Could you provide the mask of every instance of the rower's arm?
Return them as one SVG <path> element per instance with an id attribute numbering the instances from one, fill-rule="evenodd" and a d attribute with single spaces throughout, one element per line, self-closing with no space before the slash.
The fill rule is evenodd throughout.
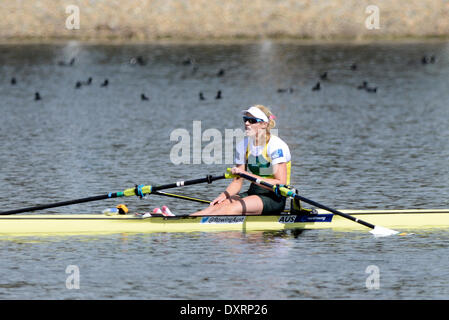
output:
<path id="1" fill-rule="evenodd" d="M 237 195 L 240 191 L 243 185 L 243 181 L 244 179 L 240 177 L 235 177 L 231 182 L 226 189 L 226 191 L 229 195 L 230 196 Z M 237 165 L 236 167 L 242 170 L 245 170 L 245 164 L 241 164 L 243 165 Z"/>
<path id="2" fill-rule="evenodd" d="M 274 179 L 266 178 L 261 178 L 265 181 L 269 183 L 274 185 L 279 184 L 285 185 L 287 182 L 287 163 L 283 162 L 284 163 L 273 164 Z"/>
<path id="3" fill-rule="evenodd" d="M 210 206 L 212 206 L 220 203 L 233 196 L 238 194 L 240 191 L 242 187 L 243 183 L 243 178 L 239 177 L 235 177 L 228 186 L 224 192 L 223 192 L 210 203 Z M 235 166 L 243 170 L 245 169 L 245 164 L 241 165 Z"/>

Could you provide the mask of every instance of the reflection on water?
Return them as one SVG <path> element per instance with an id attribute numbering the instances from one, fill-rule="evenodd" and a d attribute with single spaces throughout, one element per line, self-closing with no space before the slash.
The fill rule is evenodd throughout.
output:
<path id="1" fill-rule="evenodd" d="M 163 184 L 180 180 L 221 174 L 229 163 L 174 165 L 170 160 L 171 132 L 182 127 L 192 133 L 193 121 L 201 121 L 201 130 L 216 129 L 224 135 L 226 129 L 242 128 L 240 111 L 249 105 L 260 103 L 271 106 L 276 116 L 279 135 L 288 143 L 292 152 L 292 182 L 304 196 L 334 208 L 444 208 L 449 206 L 449 143 L 449 117 L 447 81 L 449 72 L 448 47 L 446 42 L 359 44 L 307 44 L 265 41 L 260 43 L 218 44 L 87 45 L 76 42 L 46 45 L 1 45 L 0 49 L 1 181 L 0 202 L 4 210 L 119 191 L 137 184 Z M 85 298 L 209 299 L 412 298 L 447 298 L 447 274 L 443 259 L 447 234 L 439 231 L 392 239 L 373 239 L 369 233 L 321 231 L 299 232 L 214 233 L 121 235 L 0 241 L 0 298 Z M 198 210 L 202 204 L 152 195 L 143 200 L 136 198 L 125 199 L 130 211 L 142 211 L 166 205 L 178 215 Z M 118 204 L 113 201 L 101 201 L 46 210 L 52 213 L 99 213 L 105 208 Z M 175 190 L 204 199 L 212 199 L 224 189 L 226 181 Z M 65 267 L 78 264 L 82 277 L 81 290 L 65 290 Z M 365 289 L 366 266 L 378 265 L 381 273 L 381 289 L 376 292 Z M 434 55 L 436 61 L 423 64 L 422 57 Z M 357 88 L 365 82 L 376 91 Z M 311 90 L 319 81 L 321 90 Z M 38 91 L 42 100 L 33 100 Z M 222 99 L 215 99 L 219 90 Z M 211 141 L 202 141 L 202 148 Z"/>
<path id="2" fill-rule="evenodd" d="M 374 239 L 368 232 L 336 232 L 329 230 L 307 230 L 298 235 L 295 231 L 279 232 L 257 232 L 165 233 L 103 236 L 55 237 L 50 240 L 27 242 L 0 242 L 0 270 L 8 278 L 2 277 L 1 286 L 7 290 L 1 292 L 1 297 L 34 299 L 42 297 L 36 294 L 44 287 L 47 293 L 44 298 L 88 299 L 131 298 L 144 296 L 148 299 L 350 299 L 356 299 L 441 298 L 447 294 L 447 274 L 441 264 L 448 236 L 446 231 L 423 232 L 412 236 Z M 63 288 L 66 278 L 64 271 L 67 265 L 75 265 L 79 267 L 81 277 L 80 290 L 67 290 Z M 364 270 L 371 265 L 377 266 L 381 273 L 381 289 L 377 291 L 367 290 L 365 286 L 367 275 Z M 424 273 L 432 273 L 432 279 L 425 277 Z"/>

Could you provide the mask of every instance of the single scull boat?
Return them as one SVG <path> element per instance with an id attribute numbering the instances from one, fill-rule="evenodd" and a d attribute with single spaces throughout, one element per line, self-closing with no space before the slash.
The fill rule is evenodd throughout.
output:
<path id="1" fill-rule="evenodd" d="M 296 190 L 288 186 L 278 185 L 273 185 L 242 173 L 238 176 L 261 185 L 280 195 L 292 199 L 292 210 L 279 215 L 265 216 L 195 216 L 181 215 L 168 217 L 164 216 L 151 216 L 139 214 L 102 215 L 96 214 L 50 214 L 42 215 L 38 214 L 16 215 L 21 213 L 93 201 L 133 196 L 143 197 L 150 194 L 169 196 L 181 199 L 207 203 L 208 201 L 185 196 L 165 193 L 160 190 L 202 183 L 211 183 L 216 180 L 233 178 L 237 176 L 232 174 L 229 168 L 224 175 L 216 176 L 209 175 L 204 178 L 182 181 L 158 186 L 140 185 L 122 191 L 72 200 L 0 212 L 0 236 L 57 235 L 131 233 L 164 232 L 192 232 L 237 230 L 245 231 L 268 230 L 303 229 L 365 230 L 369 228 L 374 236 L 389 236 L 399 233 L 395 230 L 391 230 L 385 227 L 400 229 L 449 228 L 449 209 L 379 210 L 336 210 L 299 195 Z M 319 209 L 310 212 L 297 205 L 301 200 Z"/>
<path id="2" fill-rule="evenodd" d="M 145 218 L 141 215 L 130 214 L 109 216 L 102 214 L 36 214 L 0 216 L 0 236 L 30 236 L 104 234 L 132 233 L 175 232 L 241 231 L 247 231 L 301 229 L 331 229 L 343 231 L 356 230 L 366 230 L 366 227 L 324 210 L 318 209 L 316 214 L 285 214 L 274 216 L 213 216 L 195 217 L 187 216 L 165 217 L 149 217 Z M 390 228 L 411 230 L 434 228 L 449 228 L 449 209 L 414 209 L 410 210 L 339 210 L 353 217 L 369 221 L 375 224 Z"/>

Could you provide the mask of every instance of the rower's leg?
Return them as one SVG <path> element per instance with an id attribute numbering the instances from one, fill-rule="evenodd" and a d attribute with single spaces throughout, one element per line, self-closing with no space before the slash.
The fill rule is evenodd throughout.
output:
<path id="1" fill-rule="evenodd" d="M 214 211 L 215 212 L 221 207 L 226 207 L 230 205 L 233 201 L 237 201 L 241 198 L 237 196 L 235 196 L 230 199 L 227 199 L 220 203 L 212 206 L 208 206 L 208 207 L 200 211 L 199 211 L 189 215 L 194 216 L 199 216 L 210 215 L 214 215 Z"/>
<path id="2" fill-rule="evenodd" d="M 253 195 L 244 198 L 236 197 L 231 198 L 226 200 L 219 204 L 212 206 L 210 206 L 203 210 L 191 214 L 191 216 L 221 215 L 260 215 L 263 210 L 263 203 L 260 197 Z"/>

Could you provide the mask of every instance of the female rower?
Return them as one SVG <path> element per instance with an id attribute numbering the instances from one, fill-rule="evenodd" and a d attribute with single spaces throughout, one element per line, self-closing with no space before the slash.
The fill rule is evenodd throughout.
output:
<path id="1" fill-rule="evenodd" d="M 242 111 L 246 137 L 236 146 L 236 155 L 235 159 L 236 165 L 231 171 L 232 174 L 244 173 L 274 185 L 284 185 L 290 183 L 291 154 L 287 144 L 278 137 L 271 134 L 270 130 L 275 127 L 275 117 L 267 107 L 261 105 L 257 105 Z M 191 215 L 246 215 L 279 214 L 285 209 L 286 198 L 276 194 L 271 190 L 258 184 L 252 183 L 246 192 L 240 193 L 244 179 L 236 176 L 228 186 L 225 191 L 212 201 L 209 207 Z"/>

